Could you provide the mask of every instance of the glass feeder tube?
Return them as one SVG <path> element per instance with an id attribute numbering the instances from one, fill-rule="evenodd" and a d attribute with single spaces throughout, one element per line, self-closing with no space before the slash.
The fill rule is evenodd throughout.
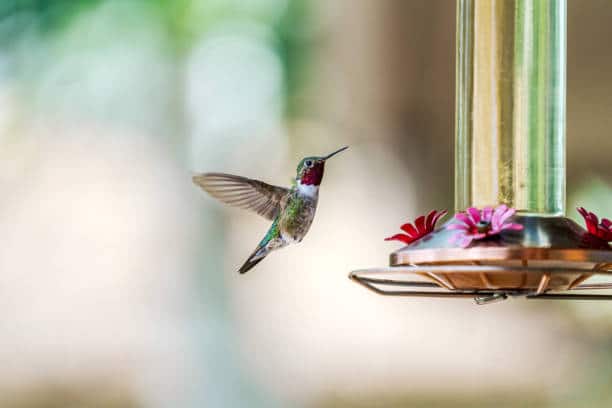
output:
<path id="1" fill-rule="evenodd" d="M 566 41 L 566 0 L 459 0 L 457 4 L 457 30 L 455 204 L 457 212 L 469 207 L 481 207 L 503 203 L 516 208 L 523 214 L 562 216 L 565 211 L 565 109 Z"/>

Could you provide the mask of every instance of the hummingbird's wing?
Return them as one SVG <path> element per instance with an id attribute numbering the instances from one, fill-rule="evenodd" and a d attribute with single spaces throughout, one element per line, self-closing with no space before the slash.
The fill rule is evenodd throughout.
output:
<path id="1" fill-rule="evenodd" d="M 245 209 L 254 211 L 268 219 L 272 220 L 276 218 L 280 211 L 282 202 L 291 190 L 271 185 L 260 181 L 239 176 L 221 173 L 204 173 L 193 176 L 193 182 L 202 188 L 214 197 L 227 204 Z"/>

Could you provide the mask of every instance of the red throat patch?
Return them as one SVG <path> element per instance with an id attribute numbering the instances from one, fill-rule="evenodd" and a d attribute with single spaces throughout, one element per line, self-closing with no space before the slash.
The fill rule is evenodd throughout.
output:
<path id="1" fill-rule="evenodd" d="M 304 172 L 300 181 L 302 185 L 312 185 L 319 186 L 322 180 L 324 172 L 324 162 L 316 162 L 311 168 L 307 168 Z"/>

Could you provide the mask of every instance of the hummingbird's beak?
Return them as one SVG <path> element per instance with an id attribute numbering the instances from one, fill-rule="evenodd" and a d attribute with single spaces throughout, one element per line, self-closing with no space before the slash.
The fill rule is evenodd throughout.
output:
<path id="1" fill-rule="evenodd" d="M 335 151 L 324 157 L 323 156 L 323 160 L 326 160 L 339 153 L 347 149 L 348 149 L 349 146 L 345 146 Z"/>

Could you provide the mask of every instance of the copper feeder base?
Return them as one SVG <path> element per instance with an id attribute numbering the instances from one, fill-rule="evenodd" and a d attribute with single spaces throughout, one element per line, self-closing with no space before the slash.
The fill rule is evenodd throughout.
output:
<path id="1" fill-rule="evenodd" d="M 576 294 L 568 292 L 612 289 L 612 282 L 585 283 L 596 275 L 612 274 L 612 250 L 608 244 L 595 238 L 570 219 L 563 217 L 515 216 L 513 221 L 524 226 L 523 231 L 505 231 L 496 239 L 473 242 L 469 249 L 459 248 L 451 244 L 451 238 L 456 232 L 443 227 L 423 238 L 391 254 L 390 267 L 355 271 L 350 274 L 350 278 L 371 290 L 383 295 L 429 297 L 474 297 L 479 304 L 504 299 L 510 296 L 525 296 L 529 298 L 551 298 L 612 300 L 612 295 L 586 293 Z"/>

